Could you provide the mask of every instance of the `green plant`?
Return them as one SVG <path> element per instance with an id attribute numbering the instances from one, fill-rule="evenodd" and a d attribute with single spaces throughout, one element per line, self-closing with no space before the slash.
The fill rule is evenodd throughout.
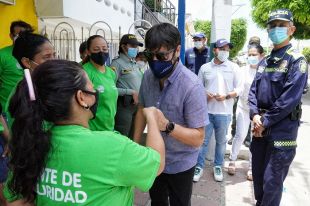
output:
<path id="1" fill-rule="evenodd" d="M 230 41 L 234 46 L 230 53 L 230 58 L 234 58 L 243 47 L 246 41 L 247 31 L 247 24 L 245 19 L 241 18 L 239 19 L 234 19 L 232 20 L 231 31 L 231 37 Z M 214 43 L 215 42 L 210 42 L 211 26 L 211 21 L 206 21 L 198 20 L 200 21 L 196 21 L 194 27 L 196 31 L 201 31 L 205 33 L 209 41 L 208 40 L 208 45 L 210 45 L 210 43 Z"/>
<path id="2" fill-rule="evenodd" d="M 161 0 L 150 0 L 144 0 L 144 3 L 148 6 L 151 11 L 156 12 L 162 12 L 162 7 Z M 155 1 L 156 1 L 156 5 L 155 2 Z"/>
<path id="3" fill-rule="evenodd" d="M 310 14 L 309 16 L 310 11 L 309 0 L 290 0 L 292 1 L 284 0 L 263 0 L 265 1 L 259 0 L 252 0 L 252 15 L 253 21 L 257 23 L 260 28 L 266 28 L 266 24 L 268 17 L 269 12 L 276 9 L 285 8 L 289 9 L 293 14 L 294 20 L 294 24 L 297 29 L 294 35 L 296 39 L 310 39 Z"/>
<path id="4" fill-rule="evenodd" d="M 310 47 L 305 47 L 302 52 L 302 53 L 305 57 L 308 63 L 310 63 Z"/>

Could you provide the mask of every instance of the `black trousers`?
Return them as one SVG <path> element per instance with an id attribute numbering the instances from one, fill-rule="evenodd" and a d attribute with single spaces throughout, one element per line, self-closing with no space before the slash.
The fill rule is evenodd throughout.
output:
<path id="1" fill-rule="evenodd" d="M 290 164 L 291 164 L 295 156 L 296 150 L 295 148 L 291 149 L 280 149 L 276 148 L 269 142 L 263 138 L 257 138 L 253 137 L 250 149 L 252 154 L 252 168 L 254 188 L 255 199 L 257 200 L 256 206 L 276 206 L 280 205 L 281 197 L 282 197 L 283 183 L 288 173 Z"/>
<path id="2" fill-rule="evenodd" d="M 153 185 L 149 191 L 151 199 L 151 206 L 169 206 L 169 201 L 171 206 L 191 206 L 191 197 L 192 193 L 193 179 L 195 167 L 194 167 L 186 171 L 175 174 L 167 174 L 163 173 L 158 176 L 155 180 Z"/>

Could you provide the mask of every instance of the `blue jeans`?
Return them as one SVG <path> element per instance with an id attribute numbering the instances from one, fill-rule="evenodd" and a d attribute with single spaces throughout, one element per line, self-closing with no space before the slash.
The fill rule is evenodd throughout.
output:
<path id="1" fill-rule="evenodd" d="M 226 137 L 228 129 L 231 119 L 231 115 L 223 114 L 210 114 L 209 112 L 209 119 L 210 123 L 205 127 L 205 137 L 204 142 L 200 149 L 197 164 L 196 166 L 203 168 L 204 168 L 205 164 L 205 158 L 208 151 L 208 145 L 209 141 L 212 136 L 213 132 L 213 130 L 215 131 L 215 135 L 216 145 L 215 151 L 214 166 L 221 166 L 223 163 L 225 154 L 226 146 L 226 141 L 227 141 Z"/>

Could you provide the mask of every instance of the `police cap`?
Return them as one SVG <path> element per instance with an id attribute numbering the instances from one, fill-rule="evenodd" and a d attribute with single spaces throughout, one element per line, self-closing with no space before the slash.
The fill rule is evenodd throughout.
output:
<path id="1" fill-rule="evenodd" d="M 137 45 L 141 47 L 143 46 L 143 43 L 139 42 L 136 37 L 135 35 L 131 34 L 127 34 L 123 35 L 120 41 L 121 46 L 123 44 L 128 44 Z"/>
<path id="2" fill-rule="evenodd" d="M 291 12 L 287 9 L 278 9 L 276 10 L 275 10 L 271 12 L 270 12 L 267 24 L 268 24 L 273 21 L 276 20 L 288 21 L 289 23 L 289 21 L 293 22 L 293 16 Z"/>

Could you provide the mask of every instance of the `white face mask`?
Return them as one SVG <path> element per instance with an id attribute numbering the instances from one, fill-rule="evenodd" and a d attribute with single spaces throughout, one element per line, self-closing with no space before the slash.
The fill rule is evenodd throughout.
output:
<path id="1" fill-rule="evenodd" d="M 221 51 L 221 49 L 218 53 L 217 57 L 219 61 L 220 60 L 222 62 L 224 62 L 228 59 L 229 55 L 229 51 Z"/>
<path id="2" fill-rule="evenodd" d="M 195 41 L 194 44 L 195 48 L 200 49 L 204 46 L 202 41 Z"/>

